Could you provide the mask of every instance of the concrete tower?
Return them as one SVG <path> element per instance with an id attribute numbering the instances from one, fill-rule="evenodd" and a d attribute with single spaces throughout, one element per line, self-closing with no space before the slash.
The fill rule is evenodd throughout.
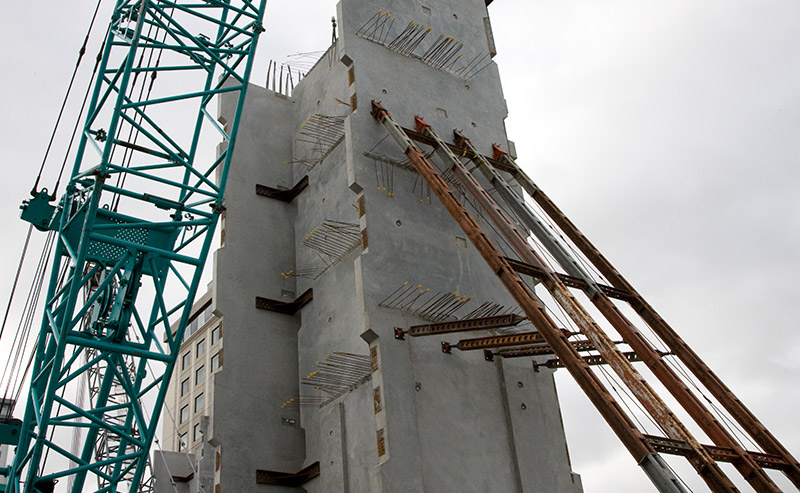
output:
<path id="1" fill-rule="evenodd" d="M 216 253 L 212 289 L 197 305 L 197 329 L 186 338 L 186 362 L 179 364 L 164 420 L 164 446 L 176 452 L 153 455 L 159 491 L 255 491 L 372 492 L 580 492 L 580 478 L 571 471 L 551 369 L 532 370 L 529 359 L 487 361 L 477 352 L 442 353 L 441 342 L 449 336 L 395 338 L 395 328 L 516 312 L 516 306 L 441 204 L 429 192 L 384 128 L 370 116 L 371 101 L 380 100 L 400 124 L 413 129 L 415 116 L 423 117 L 448 141 L 457 128 L 483 153 L 492 154 L 492 144 L 514 151 L 503 129 L 507 110 L 493 57 L 495 50 L 485 0 L 341 0 L 337 9 L 338 39 L 290 93 L 251 86 L 228 183 L 221 249 Z M 222 99 L 219 119 L 224 125 L 236 102 Z M 503 331 L 531 330 L 523 324 Z M 189 454 L 179 453 L 181 437 Z"/>

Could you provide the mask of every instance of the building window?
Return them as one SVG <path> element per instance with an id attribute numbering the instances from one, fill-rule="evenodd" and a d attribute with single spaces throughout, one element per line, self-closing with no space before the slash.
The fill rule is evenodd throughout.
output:
<path id="1" fill-rule="evenodd" d="M 200 428 L 200 424 L 199 423 L 194 425 L 193 430 L 193 439 L 194 441 L 201 440 L 203 435 L 203 434 Z"/>
<path id="2" fill-rule="evenodd" d="M 180 414 L 179 423 L 183 423 L 188 420 L 189 416 L 189 405 L 187 404 L 187 405 L 182 407 L 180 411 Z"/>
<path id="3" fill-rule="evenodd" d="M 203 382 L 205 378 L 205 368 L 206 367 L 202 366 L 196 370 L 195 373 L 195 385 L 199 384 Z"/>
<path id="4" fill-rule="evenodd" d="M 191 353 L 192 352 L 188 351 L 187 352 L 183 354 L 182 359 L 181 366 L 181 370 L 184 370 L 188 368 L 190 364 L 191 360 Z"/>
<path id="5" fill-rule="evenodd" d="M 203 395 L 202 393 L 195 397 L 194 402 L 194 412 L 197 412 L 202 410 L 204 406 L 204 393 Z"/>
<path id="6" fill-rule="evenodd" d="M 179 435 L 179 451 L 185 451 L 187 448 L 187 433 L 184 433 Z"/>
<path id="7" fill-rule="evenodd" d="M 183 380 L 181 384 L 181 391 L 180 393 L 181 397 L 185 396 L 189 392 L 190 386 L 190 379 L 188 378 L 184 380 Z"/>
<path id="8" fill-rule="evenodd" d="M 211 344 L 213 345 L 217 342 L 218 342 L 221 337 L 222 333 L 222 326 L 220 325 L 211 330 Z"/>
<path id="9" fill-rule="evenodd" d="M 199 357 L 205 354 L 205 349 L 206 351 L 205 344 L 205 339 L 202 339 L 197 343 L 196 348 L 196 356 Z"/>
<path id="10" fill-rule="evenodd" d="M 193 334 L 207 322 L 212 316 L 213 312 L 211 308 L 211 304 L 210 303 L 201 310 L 197 312 L 194 318 L 189 321 L 188 332 L 190 335 Z"/>
<path id="11" fill-rule="evenodd" d="M 213 372 L 220 368 L 221 367 L 223 362 L 222 359 L 222 350 L 220 350 L 220 351 L 213 356 L 212 355 L 211 362 L 211 371 Z"/>

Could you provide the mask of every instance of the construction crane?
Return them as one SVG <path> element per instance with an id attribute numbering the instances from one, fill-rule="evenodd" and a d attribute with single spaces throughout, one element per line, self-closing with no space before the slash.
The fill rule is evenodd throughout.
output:
<path id="1" fill-rule="evenodd" d="M 8 491 L 52 491 L 56 481 L 68 478 L 71 491 L 83 491 L 94 480 L 99 491 L 146 491 L 147 459 L 166 391 L 219 215 L 223 212 L 225 183 L 265 3 L 207 0 L 204 4 L 141 0 L 116 3 L 69 183 L 60 200 L 37 184 L 23 208 L 23 218 L 56 240 L 44 316 L 32 370 L 32 383 L 24 420 L 0 423 L 0 443 L 19 444 Z M 495 252 L 449 190 L 385 109 L 376 104 L 373 113 L 410 157 L 412 164 L 434 189 L 490 265 L 499 273 L 547 346 L 572 373 L 660 491 L 684 491 L 655 452 L 684 454 L 715 492 L 735 490 L 715 462 L 730 460 L 759 491 L 775 491 L 762 466 L 783 470 L 798 486 L 800 465 L 741 404 L 650 307 L 498 146 L 490 164 L 463 135 L 454 135 L 458 152 L 469 157 L 506 205 L 562 265 L 567 275 L 551 272 L 540 265 L 524 238 L 428 124 L 418 119 L 415 136 L 426 140 L 508 239 L 524 262 L 507 259 Z M 662 354 L 652 350 L 618 314 L 609 299 L 620 295 L 675 345 L 674 351 L 694 371 L 707 377 L 712 390 L 769 453 L 764 455 L 742 449 L 693 398 L 662 362 Z M 630 353 L 620 353 L 587 321 L 565 288 L 583 289 L 652 370 L 683 403 L 720 447 L 703 446 L 694 440 L 625 361 Z M 606 391 L 589 376 L 588 364 L 610 363 L 666 424 L 668 438 L 643 435 L 616 407 Z M 546 317 L 537 315 L 536 298 L 518 278 L 523 273 L 539 280 L 574 311 L 601 357 L 581 358 Z M 547 212 L 614 286 L 600 285 L 537 220 L 493 166 L 499 165 Z M 231 122 L 216 122 L 207 107 L 222 91 L 239 93 L 239 105 Z M 226 144 L 212 162 L 202 163 L 197 152 L 203 128 L 216 129 Z M 69 450 L 62 444 L 65 434 L 78 429 L 87 430 L 80 451 Z M 152 93 L 156 80 L 179 78 L 184 89 Z M 192 120 L 172 124 L 174 114 L 195 114 Z M 83 401 L 76 389 L 89 386 L 88 402 Z M 185 90 L 193 78 L 199 83 Z"/>
<path id="2" fill-rule="evenodd" d="M 18 445 L 13 465 L 8 469 L 8 492 L 51 492 L 58 481 L 68 479 L 71 491 L 79 492 L 96 480 L 98 491 L 140 491 L 169 382 L 224 201 L 225 185 L 259 34 L 266 0 L 209 0 L 202 2 L 159 0 L 117 0 L 106 34 L 78 141 L 74 163 L 65 189 L 59 200 L 37 181 L 30 199 L 22 205 L 22 218 L 51 235 L 54 245 L 43 315 L 30 371 L 30 390 L 23 419 L 0 422 L 0 441 Z M 233 121 L 217 122 L 211 108 L 219 94 L 238 93 L 238 104 Z M 206 129 L 214 129 L 223 142 L 215 159 L 203 160 L 197 150 Z M 85 437 L 75 451 L 63 443 L 74 430 L 85 430 Z M 91 387 L 87 402 L 77 389 Z"/>

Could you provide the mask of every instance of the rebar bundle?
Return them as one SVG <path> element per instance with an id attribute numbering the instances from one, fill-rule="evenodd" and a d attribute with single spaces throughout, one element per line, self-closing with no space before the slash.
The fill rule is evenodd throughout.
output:
<path id="1" fill-rule="evenodd" d="M 308 396 L 300 395 L 292 398 L 281 404 L 281 408 L 291 408 L 314 407 L 319 407 L 326 403 L 331 398 L 324 396 Z"/>
<path id="2" fill-rule="evenodd" d="M 323 273 L 328 269 L 325 267 L 320 267 L 318 268 L 314 268 L 295 270 L 290 270 L 286 272 L 281 272 L 281 276 L 285 279 L 292 278 L 292 277 L 297 278 L 316 279 Z"/>
<path id="3" fill-rule="evenodd" d="M 298 133 L 297 142 L 310 144 L 309 151 L 317 157 L 312 160 L 298 160 L 305 163 L 309 169 L 320 163 L 330 152 L 335 147 L 344 140 L 345 130 L 344 125 L 345 117 L 341 116 L 333 116 L 314 114 L 309 117 L 300 127 Z"/>
<path id="4" fill-rule="evenodd" d="M 358 224 L 329 220 L 325 220 L 316 228 L 307 235 L 301 245 L 319 252 L 323 256 L 323 260 L 328 268 L 337 263 L 348 253 L 360 244 L 361 240 L 360 226 Z"/>
<path id="5" fill-rule="evenodd" d="M 502 314 L 501 312 L 506 308 L 504 306 L 496 303 L 489 302 L 485 302 L 464 316 L 466 319 L 474 318 L 487 317 Z"/>
<path id="6" fill-rule="evenodd" d="M 361 384 L 369 380 L 372 370 L 369 356 L 339 351 L 327 355 L 325 361 L 315 361 L 316 369 L 301 380 L 301 385 L 306 385 L 323 392 L 326 396 L 304 396 L 295 401 L 290 399 L 282 407 L 287 406 L 314 405 L 321 406 L 349 392 Z"/>
<path id="7" fill-rule="evenodd" d="M 416 59 L 436 69 L 446 71 L 466 79 L 471 79 L 486 68 L 492 63 L 491 53 L 478 53 L 467 63 L 463 65 L 464 55 L 463 51 L 464 45 L 460 40 L 442 33 L 421 55 L 415 53 L 434 29 L 411 20 L 399 34 L 392 34 L 396 18 L 387 11 L 381 9 L 359 28 L 355 31 L 356 35 L 379 44 L 390 50 L 405 56 Z"/>
<path id="8" fill-rule="evenodd" d="M 381 307 L 403 311 L 429 321 L 437 322 L 455 318 L 455 313 L 472 300 L 473 296 L 462 295 L 457 292 L 439 292 L 432 294 L 430 288 L 425 288 L 420 284 L 414 285 L 407 281 L 379 303 Z"/>
<path id="9" fill-rule="evenodd" d="M 379 43 L 384 44 L 391 31 L 396 18 L 387 11 L 381 9 L 354 33 L 365 38 Z"/>

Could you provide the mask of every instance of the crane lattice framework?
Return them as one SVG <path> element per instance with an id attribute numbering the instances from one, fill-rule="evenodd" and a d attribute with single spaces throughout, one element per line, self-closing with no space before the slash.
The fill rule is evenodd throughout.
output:
<path id="1" fill-rule="evenodd" d="M 117 0 L 108 29 L 69 184 L 56 206 L 46 190 L 34 191 L 34 198 L 24 204 L 22 218 L 58 235 L 32 373 L 32 381 L 15 459 L 10 471 L 8 492 L 51 491 L 55 482 L 68 476 L 75 493 L 97 480 L 99 491 L 139 491 L 167 388 L 223 204 L 225 185 L 264 11 L 266 0 L 207 0 L 203 2 L 156 0 Z M 229 122 L 217 123 L 209 109 L 223 91 L 239 93 L 235 117 Z M 215 159 L 203 160 L 197 149 L 206 128 L 216 129 L 225 144 Z M 87 430 L 81 450 L 71 451 L 59 444 L 75 427 Z M 76 401 L 77 386 L 89 377 L 94 384 L 88 405 Z M 99 441 L 112 441 L 114 446 L 98 446 Z"/>

